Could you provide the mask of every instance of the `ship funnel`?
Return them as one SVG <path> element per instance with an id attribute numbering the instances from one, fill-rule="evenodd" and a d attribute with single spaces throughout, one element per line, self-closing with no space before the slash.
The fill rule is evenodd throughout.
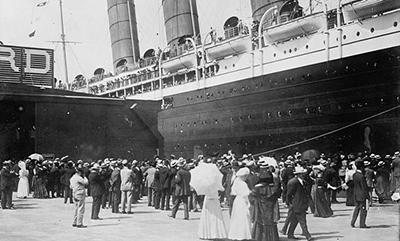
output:
<path id="1" fill-rule="evenodd" d="M 139 43 L 138 38 L 136 17 L 134 0 L 107 0 L 108 8 L 109 25 L 112 49 L 113 61 L 114 70 L 116 73 L 121 71 L 121 69 L 133 67 L 140 57 L 139 48 Z"/>
<path id="2" fill-rule="evenodd" d="M 162 2 L 166 32 L 167 45 L 172 46 L 178 46 L 182 41 L 186 37 L 196 37 L 196 42 L 199 43 L 200 41 L 200 36 L 197 7 L 196 0 L 163 0 Z"/>
<path id="3" fill-rule="evenodd" d="M 255 21 L 259 22 L 261 19 L 264 13 L 269 9 L 275 7 L 279 10 L 284 3 L 288 1 L 289 0 L 250 0 L 251 2 L 252 15 L 253 21 Z M 266 21 L 270 20 L 271 22 L 271 17 L 268 17 L 267 15 Z M 272 17 L 272 13 L 270 13 L 271 15 Z"/>

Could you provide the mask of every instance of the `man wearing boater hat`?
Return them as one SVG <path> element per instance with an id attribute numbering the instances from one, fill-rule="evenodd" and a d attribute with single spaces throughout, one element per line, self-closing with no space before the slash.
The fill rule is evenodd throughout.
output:
<path id="1" fill-rule="evenodd" d="M 182 158 L 180 158 L 177 165 L 179 169 L 175 177 L 175 196 L 176 196 L 171 216 L 169 217 L 175 218 L 180 204 L 182 201 L 184 205 L 184 219 L 187 220 L 189 219 L 188 198 L 188 197 L 191 193 L 190 192 L 190 186 L 189 184 L 191 179 L 191 175 L 190 173 L 186 168 L 186 161 Z"/>
<path id="2" fill-rule="evenodd" d="M 287 187 L 287 195 L 286 200 L 289 207 L 289 211 L 287 212 L 292 212 L 292 215 L 287 235 L 289 239 L 295 239 L 294 234 L 295 228 L 299 222 L 303 232 L 306 237 L 307 241 L 312 239 L 311 235 L 308 230 L 306 220 L 306 212 L 308 208 L 309 198 L 309 194 L 307 190 L 307 184 L 305 180 L 305 175 L 307 175 L 307 170 L 300 166 L 296 166 L 294 170 L 295 177 L 289 180 Z"/>
<path id="3" fill-rule="evenodd" d="M 351 222 L 351 227 L 355 228 L 355 223 L 358 217 L 358 216 L 360 212 L 360 228 L 368 228 L 365 223 L 367 215 L 367 201 L 368 203 L 370 199 L 369 197 L 368 186 L 365 178 L 362 172 L 362 170 L 364 167 L 364 163 L 361 161 L 356 161 L 355 163 L 356 167 L 356 171 L 353 175 L 354 188 L 355 208 L 353 212 L 353 216 Z"/>

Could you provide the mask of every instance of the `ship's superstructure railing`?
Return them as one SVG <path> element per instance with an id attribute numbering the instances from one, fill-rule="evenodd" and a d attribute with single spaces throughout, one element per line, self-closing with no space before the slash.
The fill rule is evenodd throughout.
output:
<path id="1" fill-rule="evenodd" d="M 320 51 L 316 61 L 330 61 L 331 57 L 334 59 L 343 57 L 343 40 L 346 45 L 349 40 L 342 31 L 352 24 L 344 22 L 341 14 L 342 6 L 339 2 L 336 9 L 321 9 L 326 23 L 322 28 L 312 32 L 275 42 L 266 41 L 265 35 L 270 30 L 259 23 L 255 39 L 253 27 L 251 33 L 246 26 L 236 26 L 225 30 L 222 37 L 217 38 L 216 33 L 213 29 L 205 35 L 202 44 L 194 44 L 195 40 L 186 38 L 185 43 L 180 45 L 180 50 L 171 51 L 171 46 L 166 47 L 163 51 L 160 50 L 153 59 L 137 69 L 128 71 L 115 76 L 104 78 L 94 83 L 89 83 L 91 93 L 113 97 L 125 97 L 155 99 L 163 100 L 163 108 L 170 107 L 174 103 L 171 99 L 165 100 L 174 94 L 192 90 L 196 90 L 216 85 L 215 83 L 227 83 L 236 79 L 250 76 L 254 77 L 271 72 L 271 68 L 282 68 L 277 63 L 292 58 L 297 58 L 305 54 Z M 231 47 L 238 41 L 248 41 L 248 45 L 257 46 L 249 51 L 224 55 L 214 59 L 210 58 L 209 53 L 220 48 Z M 192 60 L 190 67 L 169 71 L 165 68 L 176 60 L 182 61 L 183 58 Z M 279 10 L 276 8 L 271 8 L 264 13 L 265 17 Z M 279 16 L 273 16 L 272 19 L 262 19 L 261 23 L 265 20 L 272 23 Z M 280 24 L 290 24 L 292 20 L 288 20 Z M 301 16 L 292 21 L 298 21 L 306 16 Z M 274 23 L 275 27 L 280 27 L 279 23 Z M 316 11 L 310 15 L 320 13 Z M 324 50 L 326 54 L 326 60 L 324 56 Z M 268 68 L 269 64 L 274 67 Z"/>

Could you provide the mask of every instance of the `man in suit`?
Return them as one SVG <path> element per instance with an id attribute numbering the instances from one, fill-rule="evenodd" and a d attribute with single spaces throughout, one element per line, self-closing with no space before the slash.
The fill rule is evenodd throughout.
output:
<path id="1" fill-rule="evenodd" d="M 137 203 L 140 198 L 141 191 L 141 187 L 143 180 L 143 174 L 141 170 L 138 165 L 138 161 L 136 160 L 135 159 L 132 163 L 132 167 L 131 167 L 133 174 L 133 175 L 135 178 L 133 183 L 134 187 L 132 201 L 133 204 Z"/>
<path id="2" fill-rule="evenodd" d="M 171 176 L 170 169 L 166 166 L 170 165 L 167 163 L 169 162 L 165 160 L 163 165 L 159 170 L 159 178 L 161 186 L 161 205 L 160 209 L 162 210 L 167 209 L 165 210 L 170 210 L 170 203 L 169 205 L 170 199 L 170 180 Z"/>
<path id="3" fill-rule="evenodd" d="M 94 220 L 100 220 L 99 215 L 102 200 L 102 196 L 105 192 L 104 181 L 100 173 L 100 167 L 98 164 L 94 164 L 89 175 L 89 181 L 91 193 L 92 199 L 93 197 L 92 208 L 91 219 Z"/>
<path id="4" fill-rule="evenodd" d="M 68 197 L 71 204 L 73 203 L 72 196 L 72 191 L 70 188 L 70 179 L 73 175 L 75 173 L 74 164 L 72 161 L 70 161 L 66 164 L 68 165 L 62 170 L 62 174 L 60 178 L 60 181 L 64 188 L 64 203 L 67 203 Z"/>
<path id="5" fill-rule="evenodd" d="M 294 236 L 294 230 L 299 222 L 303 232 L 306 237 L 308 241 L 312 239 L 311 235 L 308 230 L 306 220 L 306 212 L 308 208 L 309 194 L 307 188 L 307 184 L 305 180 L 305 175 L 307 175 L 307 170 L 300 166 L 296 166 L 293 173 L 295 177 L 289 180 L 287 186 L 287 193 L 286 200 L 289 207 L 288 213 L 291 212 L 292 214 L 290 220 L 289 228 L 287 234 L 289 239 L 296 239 Z"/>
<path id="6" fill-rule="evenodd" d="M 363 167 L 364 169 L 364 164 L 362 161 L 358 161 L 355 163 L 356 167 L 356 171 L 353 175 L 354 191 L 355 204 L 355 208 L 353 212 L 353 216 L 351 222 L 351 227 L 355 228 L 355 223 L 358 217 L 358 216 L 360 212 L 360 228 L 368 228 L 365 223 L 367 214 L 367 210 L 366 205 L 369 200 L 369 195 L 367 183 L 365 178 L 362 172 Z"/>
<path id="7" fill-rule="evenodd" d="M 175 196 L 176 196 L 173 209 L 172 208 L 172 213 L 170 217 L 175 218 L 180 204 L 182 201 L 184 205 L 184 219 L 187 220 L 189 219 L 188 198 L 188 197 L 191 193 L 190 190 L 190 186 L 189 184 L 191 179 L 191 175 L 186 166 L 186 161 L 182 158 L 180 158 L 177 165 L 179 169 L 175 177 Z"/>
<path id="8" fill-rule="evenodd" d="M 133 174 L 132 169 L 128 168 L 128 161 L 124 159 L 122 163 L 123 167 L 123 168 L 120 173 L 121 177 L 121 181 L 122 209 L 122 213 L 126 214 L 126 205 L 127 207 L 127 213 L 130 214 L 132 213 L 131 210 L 132 197 L 134 185 L 133 186 L 134 178 Z"/>
<path id="9" fill-rule="evenodd" d="M 154 192 L 152 186 L 153 186 L 154 178 L 156 170 L 155 165 L 156 167 L 156 162 L 154 161 L 152 161 L 148 164 L 150 165 L 148 169 L 144 172 L 145 178 L 145 186 L 147 189 L 148 202 L 148 206 L 154 206 Z"/>
<path id="10" fill-rule="evenodd" d="M 83 219 L 85 208 L 86 188 L 88 184 L 88 180 L 87 179 L 84 175 L 83 170 L 82 168 L 77 168 L 77 170 L 75 174 L 71 177 L 70 182 L 70 188 L 72 189 L 72 193 L 75 204 L 73 223 L 72 226 L 74 227 L 81 228 L 85 228 L 88 226 L 83 225 Z"/>
<path id="11" fill-rule="evenodd" d="M 120 168 L 119 164 L 115 161 L 112 161 L 110 164 L 112 169 L 113 169 L 111 174 L 110 181 L 110 185 L 111 191 L 112 193 L 110 203 L 111 201 L 112 207 L 112 213 L 118 213 L 119 211 L 119 206 L 121 194 L 121 183 Z"/>
<path id="12" fill-rule="evenodd" d="M 14 175 L 10 169 L 11 169 L 11 161 L 6 161 L 3 163 L 3 167 L 0 172 L 0 181 L 1 201 L 1 205 L 2 209 L 14 209 L 12 205 L 12 197 L 13 177 Z"/>

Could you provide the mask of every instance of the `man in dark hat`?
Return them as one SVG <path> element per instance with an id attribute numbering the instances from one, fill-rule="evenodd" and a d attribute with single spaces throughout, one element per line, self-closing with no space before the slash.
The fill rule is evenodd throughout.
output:
<path id="1" fill-rule="evenodd" d="M 12 170 L 11 172 L 11 162 L 10 160 L 3 162 L 3 167 L 0 172 L 0 181 L 1 201 L 1 205 L 2 209 L 14 209 L 12 205 L 12 197 L 13 177 L 15 177 L 16 176 Z"/>
<path id="2" fill-rule="evenodd" d="M 100 220 L 99 215 L 101 205 L 102 197 L 105 191 L 104 183 L 104 179 L 102 177 L 100 173 L 100 166 L 97 164 L 93 164 L 95 165 L 91 168 L 91 172 L 89 175 L 89 182 L 91 191 L 91 195 L 93 199 L 92 208 L 91 219 L 94 220 Z"/>

